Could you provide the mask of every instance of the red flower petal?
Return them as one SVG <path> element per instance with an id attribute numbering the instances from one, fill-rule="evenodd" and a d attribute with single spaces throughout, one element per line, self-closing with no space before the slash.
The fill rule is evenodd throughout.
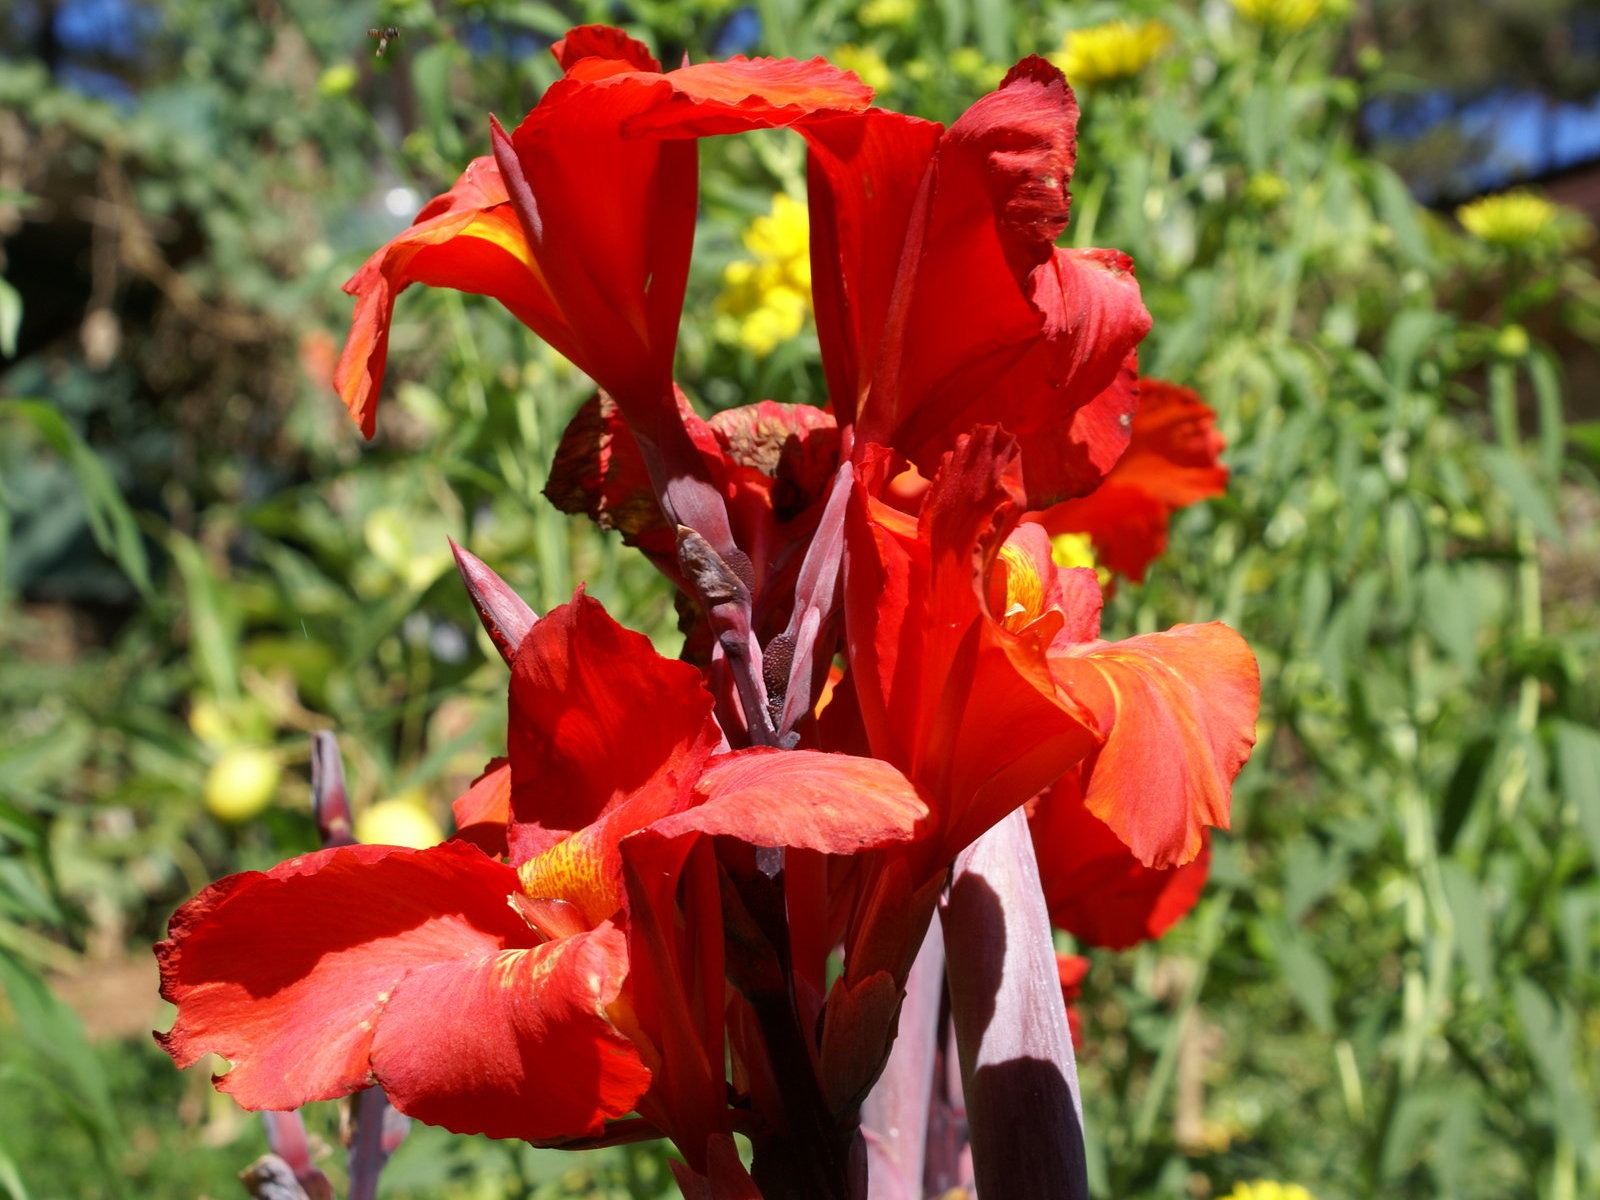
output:
<path id="1" fill-rule="evenodd" d="M 1260 678 L 1253 655 L 1238 634 L 1219 623 L 1177 626 L 1171 630 L 1051 656 L 1051 668 L 1063 689 L 1092 712 L 1105 741 L 1089 770 L 1086 794 L 1087 809 L 1111 827 L 1142 863 L 1154 867 L 1173 867 L 1191 860 L 1201 852 L 1203 826 L 1228 827 L 1230 787 L 1253 747 Z"/>
<path id="2" fill-rule="evenodd" d="M 597 61 L 620 69 L 660 73 L 661 65 L 644 44 L 629 36 L 622 30 L 598 24 L 573 27 L 565 36 L 552 45 L 551 52 L 566 73 L 571 74 L 581 63 Z M 597 63 L 587 69 L 598 70 Z"/>
<path id="3" fill-rule="evenodd" d="M 726 61 L 686 65 L 666 75 L 674 94 L 651 111 L 631 119 L 625 132 L 630 136 L 695 137 L 736 133 L 755 129 L 785 127 L 818 113 L 857 112 L 868 108 L 873 93 L 858 77 L 819 58 L 806 61 L 768 58 L 750 59 L 738 56 Z"/>
<path id="4" fill-rule="evenodd" d="M 691 831 L 732 836 L 758 846 L 788 846 L 834 854 L 852 854 L 889 843 L 908 840 L 928 810 L 909 781 L 893 766 L 875 759 L 813 751 L 754 748 L 714 758 L 694 787 L 701 804 L 654 823 L 652 831 L 670 837 Z"/>
<path id="5" fill-rule="evenodd" d="M 390 323 L 395 299 L 408 285 L 420 283 L 492 296 L 569 356 L 577 350 L 538 274 L 523 231 L 507 201 L 506 188 L 492 157 L 475 158 L 451 190 L 423 207 L 412 226 L 373 255 L 343 288 L 358 299 L 351 330 L 335 371 L 334 386 L 366 436 L 372 437 L 385 369 Z"/>
<path id="6" fill-rule="evenodd" d="M 346 286 L 359 299 L 352 332 L 336 374 L 336 387 L 368 437 L 373 431 L 395 295 L 415 281 L 491 295 L 614 396 L 652 444 L 672 436 L 671 368 L 696 216 L 696 149 L 683 138 L 792 124 L 817 113 L 864 110 L 871 93 L 856 77 L 820 61 L 747 60 L 702 64 L 663 74 L 645 48 L 615 30 L 580 26 L 554 48 L 567 71 L 502 146 L 510 158 L 477 160 L 451 193 L 425 207 L 415 226 L 378 252 Z M 670 445 L 667 458 L 681 457 L 682 446 Z"/>
<path id="7" fill-rule="evenodd" d="M 627 968 L 623 934 L 612 925 L 538 946 L 416 968 L 398 983 L 378 1023 L 372 1043 L 372 1068 L 397 1107 L 417 1118 L 459 1132 L 544 1142 L 601 1132 L 604 1122 L 632 1111 L 652 1078 L 635 1048 L 602 1014 L 616 1000 Z M 420 1030 L 439 1030 L 442 1023 L 457 1036 L 420 1037 Z"/>
<path id="8" fill-rule="evenodd" d="M 889 200 L 905 229 L 891 300 L 881 287 L 854 302 L 888 300 L 881 342 L 858 347 L 863 356 L 875 354 L 870 391 L 857 414 L 857 439 L 895 447 L 930 475 L 957 435 L 981 422 L 997 422 L 1021 440 L 1030 508 L 1092 487 L 1126 444 L 1123 427 L 1112 426 L 1109 439 L 1093 424 L 1066 438 L 1076 413 L 1105 393 L 1149 325 L 1127 257 L 1113 251 L 1056 249 L 1053 244 L 1068 219 L 1068 186 L 1076 155 L 1076 103 L 1061 74 L 1038 58 L 1019 63 L 998 91 L 980 99 L 939 141 L 915 203 L 906 211 L 904 185 Z M 859 213 L 865 205 L 837 186 L 832 175 L 813 223 L 825 253 L 851 268 L 864 257 L 848 250 L 868 224 Z M 852 334 L 867 336 L 881 324 L 876 309 L 836 316 L 845 304 L 830 297 L 818 310 L 825 345 L 848 360 Z M 830 384 L 848 401 L 857 394 L 849 361 L 829 369 Z M 882 258 L 870 257 L 875 269 L 856 268 L 860 277 L 882 283 Z M 881 136 L 914 169 L 916 149 Z M 833 127 L 821 122 L 812 137 L 818 143 Z M 815 152 L 820 161 L 832 147 L 823 143 Z M 818 278 L 831 265 L 818 258 Z"/>
<path id="9" fill-rule="evenodd" d="M 1075 1051 L 1082 1048 L 1081 1019 L 1077 1004 L 1081 996 L 1083 982 L 1091 965 L 1087 959 L 1079 956 L 1057 953 L 1058 973 L 1070 1031 Z"/>
<path id="10" fill-rule="evenodd" d="M 1127 450 L 1097 490 L 1088 495 L 1056 505 L 1039 518 L 1050 533 L 1079 532 L 1091 535 L 1100 565 L 1136 581 L 1141 581 L 1150 562 L 1165 550 L 1171 514 L 1180 508 L 1225 491 L 1229 471 L 1218 463 L 1223 443 L 1215 428 L 1215 413 L 1192 391 L 1157 379 L 1138 380 L 1138 404 L 1132 420 L 1132 438 Z"/>
<path id="11" fill-rule="evenodd" d="M 700 673 L 693 666 L 659 656 L 645 637 L 619 626 L 597 602 L 579 592 L 570 604 L 560 606 L 536 624 L 520 645 L 512 671 L 508 749 L 512 775 L 511 856 L 518 864 L 625 803 L 642 804 L 636 794 L 648 789 L 659 796 L 660 808 L 633 824 L 634 829 L 688 799 L 688 788 L 721 738 Z"/>
<path id="12" fill-rule="evenodd" d="M 398 1109 L 459 1131 L 544 1140 L 595 1133 L 606 1119 L 630 1112 L 650 1079 L 634 1050 L 603 1013 L 616 998 L 627 967 L 620 933 L 610 928 L 542 945 L 506 900 L 519 890 L 515 872 L 459 842 L 420 851 L 356 844 L 293 859 L 268 872 L 234 875 L 205 890 L 173 916 L 169 939 L 158 946 L 163 996 L 179 1007 L 174 1027 L 156 1038 L 181 1067 L 212 1051 L 235 1062 L 217 1084 L 248 1108 L 286 1110 L 381 1082 Z"/>
<path id="13" fill-rule="evenodd" d="M 509 762 L 504 758 L 496 758 L 462 795 L 453 802 L 452 809 L 457 838 L 475 845 L 489 855 L 499 857 L 507 854 L 507 828 L 510 817 L 511 789 L 511 774 Z"/>
<path id="14" fill-rule="evenodd" d="M 1086 944 L 1120 950 L 1160 936 L 1195 907 L 1208 876 L 1209 846 L 1204 843 L 1198 857 L 1178 868 L 1158 869 L 1144 866 L 1113 831 L 1085 807 L 1081 771 L 1076 768 L 1038 798 L 1030 814 L 1029 821 L 1051 921 Z"/>
<path id="15" fill-rule="evenodd" d="M 1043 787 L 1098 744 L 1088 713 L 1056 688 L 1045 659 L 1051 627 L 1018 635 L 1002 626 L 982 603 L 986 582 L 1021 503 L 1015 442 L 988 426 L 960 439 L 930 488 L 916 526 L 882 503 L 858 497 L 847 525 L 845 608 L 851 679 L 873 754 L 901 767 L 935 806 L 930 853 L 946 858 Z"/>
<path id="16" fill-rule="evenodd" d="M 913 208 L 943 128 L 939 124 L 873 108 L 863 114 L 812 121 L 804 130 L 811 152 L 808 165 L 813 303 L 832 408 L 843 426 L 857 420 L 857 406 L 866 393 L 883 338 L 894 285 L 908 240 Z"/>

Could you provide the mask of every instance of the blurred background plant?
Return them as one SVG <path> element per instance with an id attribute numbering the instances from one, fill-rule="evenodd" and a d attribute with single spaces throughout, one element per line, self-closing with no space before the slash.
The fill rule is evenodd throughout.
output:
<path id="1" fill-rule="evenodd" d="M 1489 44 L 1512 65 L 1466 85 L 1525 84 L 1527 47 L 1560 47 L 1562 103 L 1600 85 L 1577 6 L 1552 2 L 1455 20 L 1437 6 L 1314 0 L 1017 4 L 1007 0 L 571 2 L 442 0 L 324 6 L 285 0 L 22 0 L 0 18 L 0 828 L 0 1195 L 221 1195 L 264 1144 L 259 1125 L 159 1056 L 145 1031 L 164 1022 L 148 950 L 174 904 L 216 876 L 309 849 L 307 732 L 339 730 L 357 809 L 401 841 L 438 837 L 451 798 L 499 747 L 505 678 L 453 576 L 445 537 L 460 539 L 546 610 L 580 583 L 670 651 L 676 627 L 667 592 L 636 557 L 540 497 L 553 448 L 585 382 L 492 304 L 422 290 L 400 301 L 383 432 L 364 446 L 326 384 L 349 311 L 337 285 L 486 145 L 485 110 L 518 117 L 556 73 L 543 49 L 572 22 L 621 19 L 668 60 L 735 53 L 832 54 L 904 110 L 949 121 L 1023 53 L 1045 52 L 1074 71 L 1084 113 L 1069 241 L 1130 251 L 1156 322 L 1144 369 L 1198 388 L 1219 411 L 1234 480 L 1227 498 L 1185 513 L 1146 585 L 1122 587 L 1107 615 L 1116 635 L 1220 616 L 1247 633 L 1263 665 L 1262 736 L 1198 912 L 1158 946 L 1095 961 L 1086 987 L 1084 1071 L 1094 1189 L 1105 1196 L 1581 1196 L 1600 1190 L 1600 682 L 1597 377 L 1600 310 L 1590 219 L 1537 194 L 1424 210 L 1388 161 L 1428 196 L 1454 195 L 1414 142 L 1384 141 L 1374 107 L 1458 84 L 1443 48 Z M 704 406 L 825 399 L 805 297 L 803 152 L 777 134 L 706 144 L 702 226 L 679 358 L 683 386 Z M 655 1151 L 563 1156 L 415 1129 L 384 1178 L 392 1196 L 658 1196 L 671 1189 Z M 365 31 L 395 25 L 382 57 Z M 311 1125 L 332 1146 L 335 1113 Z"/>

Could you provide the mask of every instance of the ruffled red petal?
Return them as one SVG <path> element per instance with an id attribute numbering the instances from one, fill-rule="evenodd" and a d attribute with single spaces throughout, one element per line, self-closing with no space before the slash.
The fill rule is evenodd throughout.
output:
<path id="1" fill-rule="evenodd" d="M 1134 581 L 1143 580 L 1148 564 L 1165 550 L 1172 512 L 1225 491 L 1229 471 L 1218 462 L 1224 444 L 1215 427 L 1215 414 L 1193 391 L 1160 380 L 1142 379 L 1137 382 L 1137 411 L 1133 414 L 1129 447 L 1096 490 L 1085 496 L 1056 505 L 1040 516 L 1041 523 L 1053 534 L 1075 532 L 1091 536 L 1099 564 Z"/>
<path id="2" fill-rule="evenodd" d="M 693 831 L 736 837 L 750 844 L 773 847 L 784 846 L 844 855 L 910 839 L 928 810 L 912 785 L 893 765 L 874 759 L 814 751 L 753 748 L 714 758 L 695 785 L 696 806 L 654 823 L 652 831 L 670 837 Z"/>
<path id="3" fill-rule="evenodd" d="M 858 439 L 895 447 L 930 475 L 957 435 L 981 422 L 996 422 L 1020 439 L 1030 508 L 1091 489 L 1126 446 L 1126 406 L 1119 391 L 1106 395 L 1149 324 L 1127 257 L 1114 251 L 1057 249 L 1053 244 L 1068 220 L 1068 187 L 1076 156 L 1077 104 L 1059 71 L 1036 57 L 1018 64 L 998 90 L 981 99 L 939 139 L 923 167 L 928 135 L 884 120 L 819 122 L 809 133 L 823 182 L 813 184 L 819 326 L 842 421 L 855 412 Z M 898 174 L 878 216 L 876 194 L 848 183 L 846 168 L 877 160 Z M 883 250 L 862 243 L 893 222 L 894 274 Z M 1107 413 L 1074 417 L 1100 399 Z M 861 380 L 870 372 L 871 386 L 863 398 Z"/>
<path id="4" fill-rule="evenodd" d="M 629 827 L 637 828 L 688 799 L 688 789 L 722 737 L 712 715 L 712 700 L 696 667 L 660 656 L 646 638 L 615 623 L 599 603 L 579 592 L 571 603 L 557 607 L 534 626 L 521 642 L 512 670 L 508 748 L 512 777 L 511 858 L 517 864 L 597 821 L 624 802 L 644 814 Z M 639 795 L 660 792 L 659 803 Z"/>
<path id="5" fill-rule="evenodd" d="M 1219 623 L 1178 626 L 1168 631 L 1053 655 L 1050 666 L 1063 690 L 1089 710 L 1106 741 L 1089 768 L 1085 798 L 1089 811 L 1106 823 L 1146 866 L 1169 868 L 1190 861 L 1202 851 L 1204 826 L 1228 827 L 1231 784 L 1253 747 L 1260 678 L 1254 657 L 1240 635 Z"/>
<path id="6" fill-rule="evenodd" d="M 844 601 L 851 679 L 873 754 L 901 767 L 933 805 L 933 852 L 950 855 L 1058 776 L 1099 743 L 1088 712 L 1058 690 L 1045 660 L 1049 636 L 1061 622 L 1019 634 L 1006 630 L 983 603 L 988 576 L 1021 503 L 1015 442 L 989 426 L 959 440 L 928 491 L 916 524 L 882 502 L 858 495 L 847 524 Z"/>
<path id="7" fill-rule="evenodd" d="M 541 279 L 523 231 L 507 201 L 506 187 L 492 157 L 473 159 L 450 192 L 436 198 L 421 210 L 412 226 L 373 255 L 343 288 L 358 299 L 351 330 L 334 373 L 334 385 L 365 436 L 372 437 L 385 370 L 390 324 L 396 296 L 415 282 L 494 297 L 569 357 L 576 347 Z"/>
<path id="8" fill-rule="evenodd" d="M 156 1038 L 181 1067 L 212 1051 L 234 1063 L 217 1084 L 250 1109 L 286 1110 L 381 1083 L 399 1110 L 459 1131 L 542 1140 L 585 1135 L 631 1110 L 650 1080 L 636 1053 L 605 1016 L 627 973 L 622 936 L 612 928 L 544 945 L 507 901 L 518 889 L 516 873 L 461 842 L 419 851 L 356 844 L 297 858 L 268 871 L 234 875 L 205 890 L 173 916 L 169 939 L 158 946 L 163 996 L 179 1008 L 173 1028 Z"/>
<path id="9" fill-rule="evenodd" d="M 590 26 L 575 29 L 553 49 L 566 72 L 501 147 L 509 157 L 477 159 L 450 193 L 425 207 L 414 226 L 379 251 L 345 287 L 359 298 L 352 331 L 336 373 L 336 387 L 365 434 L 371 437 L 383 377 L 394 298 L 413 282 L 491 295 L 613 395 L 652 444 L 669 437 L 673 411 L 671 369 L 696 217 L 696 150 L 691 140 L 700 136 L 791 125 L 820 113 L 859 112 L 869 104 L 871 92 L 854 76 L 824 62 L 763 59 L 700 64 L 664 74 L 645 48 L 617 30 Z"/>

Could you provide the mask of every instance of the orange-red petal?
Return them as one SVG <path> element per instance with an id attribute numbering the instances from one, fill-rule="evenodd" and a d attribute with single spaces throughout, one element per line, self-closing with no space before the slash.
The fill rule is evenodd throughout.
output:
<path id="1" fill-rule="evenodd" d="M 1052 655 L 1051 668 L 1063 690 L 1090 711 L 1105 741 L 1088 770 L 1086 804 L 1147 866 L 1172 868 L 1200 854 L 1204 826 L 1228 827 L 1231 784 L 1253 747 L 1260 680 L 1254 656 L 1238 633 L 1216 622 L 1203 625 L 1181 625 L 1167 631 Z"/>
<path id="2" fill-rule="evenodd" d="M 1143 580 L 1148 564 L 1165 550 L 1172 512 L 1225 491 L 1229 472 L 1218 460 L 1224 444 L 1215 427 L 1215 414 L 1192 390 L 1147 377 L 1137 381 L 1137 408 L 1132 417 L 1131 441 L 1102 484 L 1092 493 L 1057 505 L 1042 514 L 1040 521 L 1053 534 L 1072 532 L 1090 534 L 1099 565 L 1136 581 Z"/>
<path id="3" fill-rule="evenodd" d="M 212 1051 L 234 1063 L 217 1084 L 248 1108 L 286 1110 L 381 1083 L 399 1110 L 459 1131 L 546 1140 L 596 1133 L 606 1119 L 626 1114 L 649 1083 L 649 1072 L 603 1011 L 616 998 L 627 968 L 621 935 L 611 928 L 544 945 L 507 902 L 517 889 L 516 873 L 466 844 L 448 843 L 422 851 L 355 844 L 297 858 L 268 871 L 234 875 L 208 888 L 178 911 L 158 952 L 163 996 L 179 1007 L 175 1024 L 157 1039 L 181 1067 Z"/>
<path id="4" fill-rule="evenodd" d="M 627 803 L 636 815 L 628 828 L 637 828 L 687 802 L 689 786 L 722 737 L 712 715 L 712 700 L 696 667 L 658 655 L 646 638 L 617 624 L 599 604 L 580 591 L 572 602 L 550 611 L 522 640 L 512 670 L 508 751 L 512 774 L 511 857 L 518 864 Z"/>
<path id="5" fill-rule="evenodd" d="M 806 750 L 781 751 L 768 748 L 753 748 L 714 758 L 695 785 L 697 805 L 653 824 L 652 831 L 668 837 L 691 831 L 732 836 L 755 845 L 792 847 L 834 854 L 852 854 L 881 845 L 908 840 L 928 811 L 912 784 L 894 766 L 876 759 Z"/>

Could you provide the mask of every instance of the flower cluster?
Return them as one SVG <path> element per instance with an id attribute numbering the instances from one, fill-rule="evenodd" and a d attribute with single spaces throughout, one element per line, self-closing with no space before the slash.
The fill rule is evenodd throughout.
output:
<path id="1" fill-rule="evenodd" d="M 584 593 L 539 618 L 484 563 L 457 551 L 468 593 L 509 667 L 506 751 L 455 804 L 456 838 L 425 850 L 347 844 L 219 881 L 180 909 L 159 949 L 164 994 L 179 1010 L 162 1044 L 180 1065 L 213 1051 L 234 1064 L 217 1084 L 250 1108 L 285 1109 L 381 1084 L 398 1110 L 454 1130 L 563 1146 L 670 1137 L 688 1196 L 864 1196 L 861 1110 L 888 1058 L 913 964 L 943 904 L 955 1025 L 1040 1029 L 978 986 L 973 931 L 1036 904 L 1085 941 L 1114 947 L 1159 934 L 1192 904 L 1204 875 L 1208 828 L 1227 825 L 1230 786 L 1252 746 L 1259 682 L 1240 636 L 1213 622 L 1108 643 L 1100 638 L 1101 585 L 1094 569 L 1057 565 L 1051 539 L 1081 534 L 1105 570 L 1137 580 L 1164 544 L 1171 511 L 1223 486 L 1210 412 L 1186 389 L 1139 378 L 1135 349 L 1150 325 L 1128 257 L 1114 250 L 1061 248 L 1076 157 L 1077 103 L 1059 69 L 1030 57 L 949 127 L 873 107 L 861 79 L 824 62 L 737 58 L 664 71 L 646 48 L 614 29 L 584 26 L 553 47 L 564 74 L 514 131 L 491 122 L 492 149 L 353 277 L 356 312 L 335 384 L 361 429 L 374 432 L 395 297 L 414 282 L 492 295 L 596 383 L 558 447 L 548 495 L 637 545 L 679 588 L 687 637 L 681 659 L 666 660 Z M 674 353 L 696 217 L 698 139 L 780 126 L 804 137 L 809 154 L 810 294 L 831 402 L 825 409 L 762 401 L 703 419 L 673 380 Z M 1038 874 L 1026 838 L 973 888 L 973 848 L 1027 812 Z M 978 1160 L 983 1110 L 997 1092 L 979 1046 L 961 1045 Z M 1054 964 L 1044 1014 L 1066 1033 Z M 754 1145 L 753 1175 L 739 1164 L 734 1132 Z"/>
<path id="2" fill-rule="evenodd" d="M 1159 20 L 1147 20 L 1137 23 L 1122 19 L 1072 29 L 1065 35 L 1061 50 L 1050 58 L 1078 87 L 1100 86 L 1136 76 L 1171 42 L 1171 28 Z"/>
<path id="3" fill-rule="evenodd" d="M 743 244 L 751 257 L 730 263 L 723 271 L 724 290 L 717 303 L 718 311 L 735 321 L 738 341 L 754 355 L 763 356 L 800 333 L 810 306 L 810 269 L 807 209 L 782 193 L 774 196 L 770 212 L 755 219 L 744 233 Z"/>

